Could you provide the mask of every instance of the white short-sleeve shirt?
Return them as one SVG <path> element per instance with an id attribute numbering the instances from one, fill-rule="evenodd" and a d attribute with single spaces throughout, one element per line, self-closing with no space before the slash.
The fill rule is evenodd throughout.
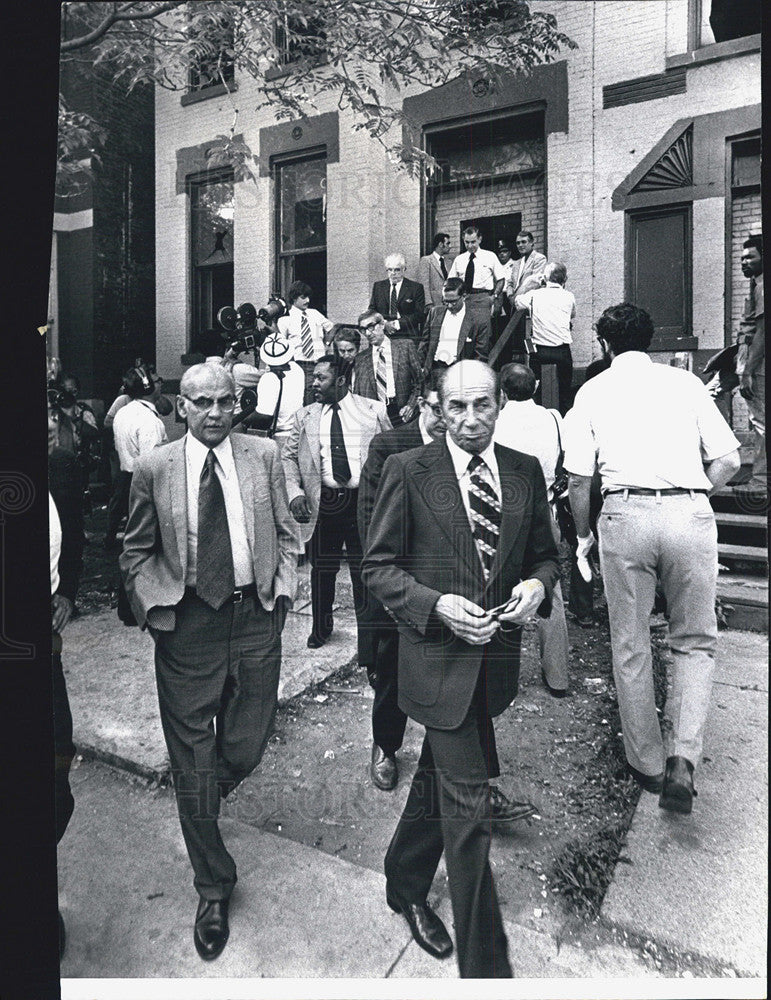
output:
<path id="1" fill-rule="evenodd" d="M 676 488 L 708 490 L 713 487 L 702 466 L 739 448 L 739 443 L 699 378 L 682 369 L 654 363 L 645 352 L 630 351 L 615 357 L 609 369 L 599 374 L 578 391 L 574 406 L 565 417 L 563 432 L 564 466 L 567 472 L 590 477 L 597 465 L 601 476 L 603 490 L 630 488 L 659 489 Z"/>
<path id="2" fill-rule="evenodd" d="M 473 289 L 492 292 L 497 281 L 506 279 L 507 273 L 496 254 L 490 251 L 480 248 L 475 252 L 474 265 L 474 276 Z M 455 258 L 449 272 L 448 277 L 459 277 L 465 280 L 465 274 L 470 255 L 467 250 Z"/>

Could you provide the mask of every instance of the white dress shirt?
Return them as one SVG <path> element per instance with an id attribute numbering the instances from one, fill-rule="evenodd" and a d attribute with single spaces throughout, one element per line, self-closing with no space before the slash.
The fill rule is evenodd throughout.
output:
<path id="1" fill-rule="evenodd" d="M 477 290 L 485 290 L 492 293 L 496 282 L 506 278 L 506 272 L 497 255 L 490 251 L 480 248 L 475 252 L 474 265 L 474 279 L 473 288 Z M 454 260 L 447 277 L 458 277 L 464 279 L 470 255 L 468 250 L 457 256 Z"/>
<path id="2" fill-rule="evenodd" d="M 615 357 L 609 369 L 599 374 L 579 389 L 574 406 L 565 417 L 563 439 L 565 469 L 577 475 L 591 476 L 597 463 L 601 477 L 603 490 L 630 488 L 660 489 L 675 488 L 707 490 L 712 486 L 702 466 L 739 448 L 739 443 L 698 377 L 682 369 L 654 363 L 645 352 L 630 351 Z"/>
<path id="3" fill-rule="evenodd" d="M 435 354 L 434 360 L 443 362 L 449 365 L 458 359 L 458 346 L 461 326 L 466 312 L 466 302 L 455 314 L 447 309 L 441 325 L 439 338 Z"/>
<path id="4" fill-rule="evenodd" d="M 389 336 L 385 336 L 380 346 L 371 346 L 373 369 L 375 376 L 375 380 L 377 385 L 377 374 L 379 358 L 379 354 L 382 348 L 384 353 L 386 370 L 387 394 L 387 399 L 390 400 L 394 398 L 396 394 L 391 343 Z"/>
<path id="5" fill-rule="evenodd" d="M 133 473 L 136 461 L 139 456 L 166 442 L 167 438 L 165 427 L 153 403 L 145 399 L 134 399 L 116 412 L 113 424 L 113 432 L 116 451 L 118 455 L 121 471 Z"/>
<path id="6" fill-rule="evenodd" d="M 277 319 L 277 327 L 279 331 L 289 342 L 294 349 L 294 356 L 296 361 L 310 361 L 305 356 L 302 346 L 301 330 L 303 311 L 293 305 L 286 316 Z M 334 324 L 315 309 L 309 308 L 304 311 L 308 321 L 313 342 L 314 356 L 312 360 L 316 361 L 327 353 L 327 348 L 324 341 L 324 334 L 330 332 Z"/>
<path id="7" fill-rule="evenodd" d="M 215 456 L 215 471 L 222 487 L 233 559 L 235 585 L 237 589 L 254 582 L 253 561 L 246 530 L 245 513 L 234 461 L 230 436 L 226 438 L 213 449 Z M 197 577 L 198 502 L 201 474 L 210 448 L 187 432 L 185 440 L 187 499 L 187 562 L 186 585 L 194 588 Z"/>
<path id="8" fill-rule="evenodd" d="M 418 420 L 418 424 L 423 444 L 426 445 L 430 443 L 434 440 L 433 438 L 426 428 L 424 420 L 424 415 L 421 409 L 421 411 Z"/>
<path id="9" fill-rule="evenodd" d="M 558 412 L 536 404 L 533 399 L 521 401 L 508 401 L 501 411 L 497 420 L 494 436 L 495 442 L 504 446 L 537 457 L 541 466 L 548 491 L 554 483 L 556 467 L 560 451 L 558 433 L 558 425 L 561 431 L 562 420 Z"/>
<path id="10" fill-rule="evenodd" d="M 51 595 L 55 594 L 59 586 L 60 580 L 58 570 L 58 564 L 61 552 L 62 531 L 57 509 L 50 491 L 48 495 L 49 503 L 49 541 L 50 563 L 50 575 Z"/>
<path id="11" fill-rule="evenodd" d="M 470 453 L 465 451 L 453 442 L 451 436 L 447 433 L 446 441 L 457 478 L 460 491 L 472 531 L 473 532 L 474 523 L 471 516 L 471 510 L 469 498 L 470 476 L 467 465 L 474 456 Z M 487 448 L 478 455 L 486 464 L 480 470 L 483 480 L 493 486 L 499 499 L 501 498 L 501 490 L 499 470 L 494 452 L 494 443 L 492 440 Z"/>
<path id="12" fill-rule="evenodd" d="M 323 404 L 320 426 L 321 477 L 323 486 L 334 488 L 346 487 L 352 489 L 358 488 L 361 469 L 360 450 L 361 429 L 358 411 L 352 401 L 350 391 L 339 402 L 339 411 L 346 452 L 351 473 L 351 479 L 345 483 L 339 483 L 335 480 L 332 469 L 331 442 L 330 436 L 331 428 L 332 408 L 331 404 Z"/>
<path id="13" fill-rule="evenodd" d="M 548 281 L 544 287 L 533 289 L 515 298 L 515 308 L 529 310 L 532 321 L 532 338 L 535 346 L 560 346 L 572 343 L 571 322 L 576 312 L 575 299 L 572 293 L 556 282 Z"/>

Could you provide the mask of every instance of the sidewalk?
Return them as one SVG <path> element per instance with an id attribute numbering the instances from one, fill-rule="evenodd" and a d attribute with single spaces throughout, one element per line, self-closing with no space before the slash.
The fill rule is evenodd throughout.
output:
<path id="1" fill-rule="evenodd" d="M 208 966 L 198 959 L 191 942 L 195 896 L 171 790 L 137 785 L 99 765 L 85 760 L 73 773 L 77 808 L 60 849 L 60 898 L 69 933 L 62 977 L 287 977 L 457 978 L 455 959 L 437 963 L 414 945 L 404 922 L 385 908 L 383 874 L 265 831 L 224 813 L 222 832 L 239 866 L 239 883 L 233 900 L 231 940 L 222 958 Z M 767 636 L 731 631 L 720 633 L 717 675 L 693 814 L 685 818 L 662 813 L 654 796 L 643 793 L 629 833 L 624 863 L 619 863 L 601 913 L 602 923 L 625 932 L 634 944 L 652 943 L 681 962 L 717 976 L 765 976 L 767 824 Z M 78 619 L 66 630 L 64 659 L 79 751 L 140 775 L 159 777 L 169 769 L 157 714 L 151 640 L 143 633 L 119 626 L 113 611 Z M 663 978 L 649 963 L 621 945 L 604 944 L 584 950 L 507 919 L 512 965 L 518 979 Z M 310 609 L 302 603 L 288 618 L 280 695 L 285 700 L 349 662 L 355 646 L 355 623 L 349 606 L 337 611 L 334 638 L 318 651 L 306 649 Z M 762 995 L 762 988 L 746 983 L 746 996 Z M 447 901 L 440 902 L 440 913 L 451 923 Z"/>

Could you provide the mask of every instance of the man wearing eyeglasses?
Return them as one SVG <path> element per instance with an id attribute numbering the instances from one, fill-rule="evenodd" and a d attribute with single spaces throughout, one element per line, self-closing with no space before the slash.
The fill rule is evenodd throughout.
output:
<path id="1" fill-rule="evenodd" d="M 228 903 L 236 881 L 236 864 L 223 843 L 218 826 L 219 803 L 258 765 L 267 742 L 277 704 L 282 629 L 296 590 L 296 563 L 301 547 L 289 507 L 278 445 L 269 439 L 230 434 L 236 400 L 233 378 L 221 365 L 196 364 L 182 375 L 177 413 L 188 423 L 186 436 L 140 457 L 134 467 L 129 516 L 120 563 L 128 596 L 139 624 L 149 630 L 155 642 L 155 662 L 161 720 L 169 754 L 183 835 L 195 875 L 194 884 L 200 898 L 194 925 L 194 944 L 202 960 L 213 960 L 223 951 L 229 936 Z"/>
<path id="2" fill-rule="evenodd" d="M 359 329 L 369 343 L 371 349 L 362 351 L 354 359 L 354 383 L 357 394 L 385 403 L 388 415 L 394 427 L 412 420 L 415 413 L 422 379 L 422 371 L 415 346 L 409 339 L 392 340 L 387 334 L 386 322 L 380 312 L 368 311 L 358 316 Z"/>

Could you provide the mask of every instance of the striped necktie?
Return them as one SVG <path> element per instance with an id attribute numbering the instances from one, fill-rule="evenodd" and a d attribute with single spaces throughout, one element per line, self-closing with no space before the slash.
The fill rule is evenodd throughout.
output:
<path id="1" fill-rule="evenodd" d="M 378 350 L 378 359 L 376 373 L 376 383 L 378 398 L 381 402 L 387 403 L 388 396 L 387 389 L 387 374 L 385 353 L 382 345 Z"/>
<path id="2" fill-rule="evenodd" d="M 470 476 L 469 501 L 474 538 L 482 563 L 485 582 L 488 581 L 497 549 L 500 534 L 501 508 L 500 500 L 493 485 L 483 477 L 483 470 L 488 468 L 485 463 L 477 454 L 469 460 L 468 471 Z"/>
<path id="3" fill-rule="evenodd" d="M 301 342 L 303 354 L 306 360 L 314 360 L 314 345 L 309 322 L 306 313 L 303 311 L 301 321 Z"/>

